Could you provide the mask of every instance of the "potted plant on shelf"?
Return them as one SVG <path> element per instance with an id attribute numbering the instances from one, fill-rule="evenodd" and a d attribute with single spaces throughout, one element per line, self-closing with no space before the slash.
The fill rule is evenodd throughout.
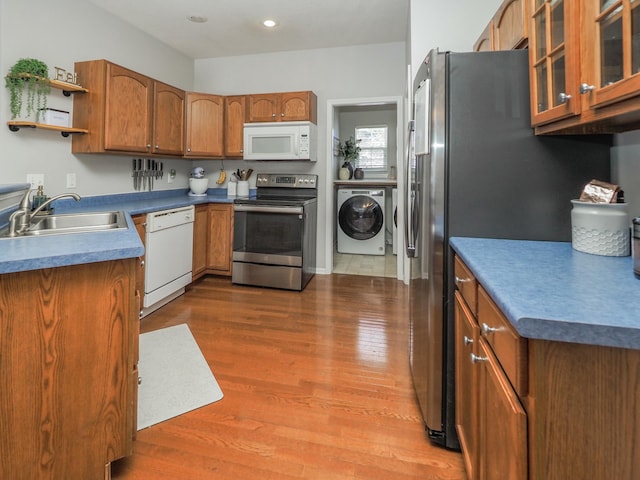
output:
<path id="1" fill-rule="evenodd" d="M 351 179 L 353 176 L 353 167 L 351 163 L 358 159 L 361 149 L 359 145 L 360 140 L 355 140 L 353 136 L 343 142 L 339 142 L 337 150 L 338 152 L 338 156 L 344 157 L 344 163 L 341 169 L 347 169 L 349 173 L 348 178 L 341 178 L 345 175 L 344 173 L 339 177 L 342 179 Z"/>
<path id="2" fill-rule="evenodd" d="M 50 88 L 48 68 L 46 64 L 40 60 L 29 58 L 22 58 L 13 65 L 5 79 L 5 83 L 10 93 L 10 106 L 12 119 L 21 117 L 23 104 L 23 93 L 26 88 L 26 116 L 29 117 L 35 112 L 35 118 L 37 122 L 43 109 L 46 109 L 47 101 L 47 96 L 50 92 Z"/>

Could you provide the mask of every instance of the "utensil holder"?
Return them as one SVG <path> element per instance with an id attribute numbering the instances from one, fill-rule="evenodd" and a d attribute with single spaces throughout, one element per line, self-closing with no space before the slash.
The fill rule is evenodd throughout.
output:
<path id="1" fill-rule="evenodd" d="M 571 212 L 572 234 L 572 246 L 576 250 L 592 254 L 607 256 L 630 256 L 630 224 L 628 216 L 626 203 L 600 203 L 584 202 L 577 200 L 572 200 L 573 207 Z"/>
<path id="2" fill-rule="evenodd" d="M 248 197 L 249 195 L 249 182 L 247 181 L 238 181 L 237 184 L 237 196 L 240 197 Z"/>

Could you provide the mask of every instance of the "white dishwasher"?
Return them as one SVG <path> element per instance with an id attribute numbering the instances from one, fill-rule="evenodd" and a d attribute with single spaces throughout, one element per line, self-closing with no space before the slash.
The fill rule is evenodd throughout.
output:
<path id="1" fill-rule="evenodd" d="M 194 207 L 190 206 L 149 213 L 147 217 L 147 222 L 145 243 L 145 291 L 142 316 L 148 314 L 182 294 L 192 278 L 192 263 Z"/>

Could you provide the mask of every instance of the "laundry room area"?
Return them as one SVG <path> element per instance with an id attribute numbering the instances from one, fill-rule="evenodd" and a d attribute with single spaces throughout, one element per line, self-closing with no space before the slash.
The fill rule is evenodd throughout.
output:
<path id="1" fill-rule="evenodd" d="M 341 273 L 372 276 L 397 277 L 397 257 L 398 241 L 396 217 L 397 205 L 398 121 L 397 103 L 376 103 L 345 105 L 334 108 L 333 122 L 334 186 L 335 201 L 334 220 L 335 227 L 333 261 L 333 273 Z"/>

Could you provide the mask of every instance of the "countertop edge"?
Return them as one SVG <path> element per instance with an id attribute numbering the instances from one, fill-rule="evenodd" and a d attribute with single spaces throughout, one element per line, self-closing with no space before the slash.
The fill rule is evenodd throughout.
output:
<path id="1" fill-rule="evenodd" d="M 548 315 L 534 314 L 530 308 L 531 302 L 523 297 L 535 289 L 535 284 L 528 291 L 523 280 L 522 298 L 513 293 L 518 287 L 513 278 L 499 278 L 500 271 L 511 259 L 505 259 L 503 265 L 495 265 L 496 271 L 487 266 L 487 249 L 502 242 L 517 242 L 508 245 L 523 249 L 544 249 L 557 250 L 561 252 L 557 268 L 576 268 L 575 264 L 593 264 L 598 268 L 608 264 L 614 272 L 607 275 L 618 275 L 625 290 L 634 292 L 634 297 L 640 297 L 640 281 L 631 274 L 631 257 L 601 257 L 572 251 L 570 242 L 539 242 L 455 237 L 450 239 L 450 245 L 471 270 L 486 291 L 518 333 L 523 337 L 535 340 L 549 340 L 619 348 L 640 349 L 640 318 L 635 322 L 631 313 L 633 301 L 625 308 L 620 298 L 611 298 L 611 305 L 601 298 L 597 300 L 604 304 L 601 310 L 577 313 L 571 309 L 580 304 L 582 292 L 573 285 L 567 285 L 565 290 L 560 286 L 550 295 L 543 299 L 550 305 L 547 309 Z M 540 275 L 539 267 L 532 264 L 528 272 L 518 274 L 522 280 L 528 275 Z M 584 314 L 584 322 L 579 318 Z"/>

